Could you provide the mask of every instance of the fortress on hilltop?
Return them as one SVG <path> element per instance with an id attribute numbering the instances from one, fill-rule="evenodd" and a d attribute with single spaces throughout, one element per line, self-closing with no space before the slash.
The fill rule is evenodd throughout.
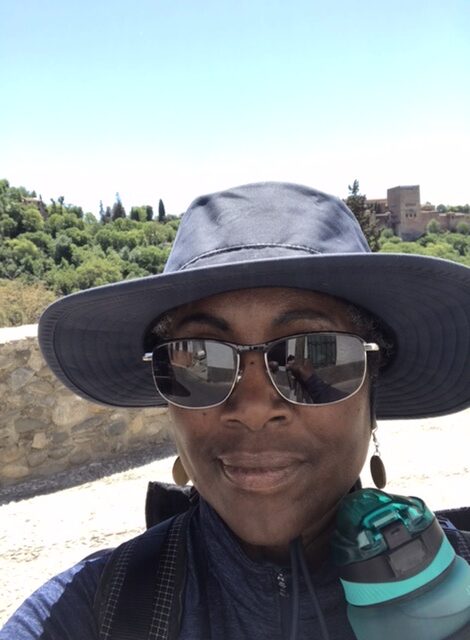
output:
<path id="1" fill-rule="evenodd" d="M 387 189 L 387 199 L 368 199 L 367 202 L 373 219 L 381 229 L 388 228 L 392 229 L 395 234 L 405 240 L 413 240 L 425 233 L 430 220 L 437 220 L 442 230 L 455 231 L 459 222 L 463 221 L 470 224 L 470 213 L 449 210 L 441 211 L 429 202 L 421 206 L 420 199 L 420 188 L 418 184 L 409 186 L 398 186 Z"/>

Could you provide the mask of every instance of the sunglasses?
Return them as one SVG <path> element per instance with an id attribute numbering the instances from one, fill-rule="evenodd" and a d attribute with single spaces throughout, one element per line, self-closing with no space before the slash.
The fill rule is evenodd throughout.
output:
<path id="1" fill-rule="evenodd" d="M 360 390 L 366 377 L 367 363 L 367 352 L 378 352 L 380 347 L 375 343 L 367 343 L 360 337 L 349 333 L 331 332 L 318 332 L 289 336 L 257 345 L 242 345 L 210 339 L 189 338 L 166 341 L 156 346 L 153 352 L 144 354 L 143 361 L 152 363 L 153 376 L 157 390 L 167 402 L 182 408 L 205 409 L 220 405 L 228 399 L 242 376 L 241 354 L 258 352 L 263 354 L 267 374 L 274 387 L 283 399 L 297 405 L 328 405 L 346 400 Z"/>

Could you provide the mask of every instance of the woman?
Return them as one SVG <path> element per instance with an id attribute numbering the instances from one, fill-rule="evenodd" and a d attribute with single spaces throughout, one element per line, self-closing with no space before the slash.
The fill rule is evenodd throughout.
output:
<path id="1" fill-rule="evenodd" d="M 451 413 L 470 405 L 470 269 L 450 262 L 418 256 L 371 254 L 356 219 L 340 200 L 303 186 L 263 182 L 196 199 L 184 216 L 164 274 L 95 289 L 70 296 L 49 307 L 40 323 L 40 342 L 50 367 L 69 388 L 92 401 L 123 407 L 150 406 L 168 403 L 179 457 L 175 471 L 178 481 L 191 480 L 199 497 L 191 512 L 185 539 L 185 575 L 181 612 L 175 636 L 185 640 L 307 638 L 354 639 L 337 571 L 330 559 L 329 545 L 339 501 L 356 486 L 378 418 L 415 418 Z M 92 604 L 109 552 L 88 559 L 46 585 L 23 605 L 0 634 L 0 638 L 78 640 L 111 637 L 103 626 L 98 633 Z M 313 603 L 303 579 L 296 575 L 296 558 L 306 562 L 320 604 Z M 373 462 L 378 485 L 384 482 L 378 458 Z"/>

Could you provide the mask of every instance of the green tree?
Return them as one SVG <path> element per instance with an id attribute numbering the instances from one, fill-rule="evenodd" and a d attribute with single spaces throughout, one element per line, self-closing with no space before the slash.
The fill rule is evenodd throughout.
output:
<path id="1" fill-rule="evenodd" d="M 106 254 L 98 244 L 89 243 L 89 244 L 82 246 L 72 245 L 71 250 L 72 255 L 70 261 L 72 265 L 77 266 L 87 263 L 87 262 L 96 259 L 94 258 L 106 259 Z"/>
<path id="2" fill-rule="evenodd" d="M 440 223 L 436 220 L 432 218 L 427 225 L 426 230 L 427 234 L 436 234 L 441 232 L 441 227 Z"/>
<path id="3" fill-rule="evenodd" d="M 386 242 L 393 241 L 394 238 L 396 238 L 392 229 L 388 228 L 386 228 L 381 231 L 378 242 L 379 242 L 379 246 L 382 247 Z M 398 237 L 397 240 L 399 240 Z"/>
<path id="4" fill-rule="evenodd" d="M 136 207 L 132 207 L 130 214 L 130 219 L 140 222 L 145 222 L 153 220 L 153 208 L 149 205 L 144 206 Z"/>
<path id="5" fill-rule="evenodd" d="M 139 227 L 138 223 L 126 217 L 127 218 L 119 218 L 113 222 L 113 227 L 117 230 L 122 231 L 126 231 L 135 229 Z"/>
<path id="6" fill-rule="evenodd" d="M 162 200 L 162 199 L 159 200 L 158 211 L 158 222 L 160 223 L 164 223 L 166 219 L 166 214 L 164 204 Z"/>
<path id="7" fill-rule="evenodd" d="M 73 243 L 69 236 L 64 233 L 57 236 L 55 243 L 54 252 L 54 260 L 57 265 L 61 264 L 63 260 L 70 263 L 72 259 L 72 247 Z"/>
<path id="8" fill-rule="evenodd" d="M 32 231 L 38 231 L 44 228 L 44 220 L 37 208 L 34 206 L 29 206 L 24 209 L 22 223 L 22 228 L 25 232 Z"/>
<path id="9" fill-rule="evenodd" d="M 86 226 L 88 226 L 91 231 L 94 227 L 97 231 L 98 227 L 98 222 L 93 213 L 87 211 L 84 215 L 83 219 Z"/>
<path id="10" fill-rule="evenodd" d="M 111 219 L 114 221 L 120 218 L 124 218 L 126 217 L 126 213 L 123 205 L 120 198 L 119 193 L 116 193 L 116 200 L 112 208 L 111 213 Z"/>
<path id="11" fill-rule="evenodd" d="M 39 211 L 34 205 L 26 204 L 16 199 L 10 198 L 6 205 L 6 213 L 3 217 L 7 217 L 13 220 L 16 224 L 16 228 L 12 227 L 11 223 L 7 222 L 7 226 L 9 230 L 11 237 L 14 237 L 28 231 L 36 231 L 42 229 L 44 226 L 44 221 Z"/>
<path id="12" fill-rule="evenodd" d="M 448 233 L 445 238 L 446 242 L 452 246 L 455 251 L 461 256 L 465 256 L 470 250 L 470 238 L 464 234 L 458 233 Z"/>
<path id="13" fill-rule="evenodd" d="M 108 205 L 104 211 L 104 215 L 101 215 L 100 220 L 101 224 L 107 224 L 112 221 L 112 213 L 111 209 Z"/>
<path id="14" fill-rule="evenodd" d="M 73 245 L 82 246 L 87 244 L 93 241 L 92 235 L 90 232 L 90 230 L 85 227 L 84 229 L 76 227 L 69 227 L 64 229 L 62 233 L 69 237 Z"/>
<path id="15" fill-rule="evenodd" d="M 82 207 L 78 206 L 70 205 L 68 205 L 66 209 L 68 213 L 74 214 L 77 218 L 81 219 L 84 218 L 84 213 Z"/>
<path id="16" fill-rule="evenodd" d="M 143 247 L 137 247 L 130 252 L 129 259 L 130 262 L 135 262 L 140 267 L 150 274 L 156 274 L 161 272 L 168 257 L 169 249 L 152 246 L 145 246 Z"/>
<path id="17" fill-rule="evenodd" d="M 84 230 L 85 226 L 84 220 L 78 217 L 73 213 L 66 212 L 64 213 L 58 213 L 56 210 L 56 213 L 51 214 L 45 223 L 44 228 L 45 231 L 50 233 L 54 238 L 62 231 L 69 228 L 75 228 Z"/>
<path id="18" fill-rule="evenodd" d="M 29 240 L 34 243 L 44 255 L 48 256 L 52 256 L 54 248 L 54 242 L 50 235 L 43 231 L 36 231 L 34 232 L 29 232 L 22 234 L 21 238 Z"/>
<path id="19" fill-rule="evenodd" d="M 68 295 L 80 289 L 77 282 L 75 268 L 70 265 L 64 263 L 59 266 L 56 266 L 48 271 L 46 275 L 46 283 L 54 290 L 57 295 Z"/>
<path id="20" fill-rule="evenodd" d="M 75 273 L 77 285 L 79 289 L 83 289 L 106 284 L 118 281 L 122 279 L 122 273 L 117 265 L 105 259 L 96 257 L 81 265 L 76 269 Z"/>
<path id="21" fill-rule="evenodd" d="M 174 230 L 166 224 L 162 225 L 154 221 L 143 224 L 142 229 L 144 238 L 143 243 L 147 245 L 155 245 L 155 246 L 171 242 L 174 238 Z"/>
<path id="22" fill-rule="evenodd" d="M 17 226 L 18 228 L 17 222 L 8 215 L 4 214 L 0 216 L 0 237 L 8 237 L 12 238 L 16 236 Z"/>
<path id="23" fill-rule="evenodd" d="M 358 180 L 356 178 L 352 185 L 348 186 L 349 194 L 348 198 L 346 200 L 346 204 L 353 213 L 358 221 L 367 240 L 372 251 L 377 251 L 379 248 L 379 231 L 377 225 L 373 220 L 370 210 L 368 208 L 366 195 L 360 193 Z"/>
<path id="24" fill-rule="evenodd" d="M 457 233 L 465 235 L 469 235 L 470 233 L 470 224 L 464 221 L 461 221 L 456 225 L 456 229 Z"/>
<path id="25" fill-rule="evenodd" d="M 22 237 L 6 240 L 0 253 L 0 277 L 7 278 L 16 278 L 22 276 L 29 280 L 32 278 L 39 278 L 43 275 L 48 263 L 41 251 L 32 241 Z"/>
<path id="26" fill-rule="evenodd" d="M 7 213 L 7 204 L 9 199 L 8 195 L 10 187 L 8 180 L 4 179 L 0 179 L 0 217 Z"/>
<path id="27" fill-rule="evenodd" d="M 140 207 L 132 207 L 130 213 L 130 219 L 134 221 L 141 222 L 145 222 L 147 219 L 147 212 L 146 207 L 142 206 L 138 206 Z"/>

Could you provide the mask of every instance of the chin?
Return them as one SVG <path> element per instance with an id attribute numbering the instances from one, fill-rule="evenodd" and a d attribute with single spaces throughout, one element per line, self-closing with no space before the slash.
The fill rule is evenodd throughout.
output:
<path id="1" fill-rule="evenodd" d="M 291 541 L 300 536 L 307 526 L 300 518 L 293 515 L 290 517 L 280 517 L 279 514 L 274 515 L 272 511 L 263 513 L 260 509 L 257 513 L 245 514 L 244 519 L 240 519 L 240 511 L 233 510 L 228 514 L 220 514 L 222 518 L 237 537 L 245 544 L 258 547 L 283 548 L 287 547 Z"/>

